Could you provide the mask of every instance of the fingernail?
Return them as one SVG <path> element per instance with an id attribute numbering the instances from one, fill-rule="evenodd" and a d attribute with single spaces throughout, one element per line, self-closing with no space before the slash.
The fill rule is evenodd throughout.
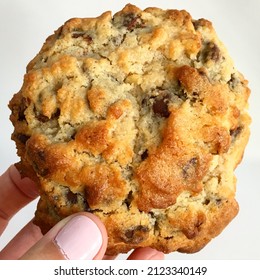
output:
<path id="1" fill-rule="evenodd" d="M 91 219 L 86 216 L 82 215 L 78 215 L 73 218 L 61 229 L 57 235 L 54 240 L 64 257 L 69 260 L 91 260 L 96 256 L 100 249 L 102 245 L 102 235 L 98 227 Z"/>

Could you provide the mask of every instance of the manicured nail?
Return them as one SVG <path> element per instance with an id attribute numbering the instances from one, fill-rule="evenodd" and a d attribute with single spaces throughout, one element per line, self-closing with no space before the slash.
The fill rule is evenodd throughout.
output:
<path id="1" fill-rule="evenodd" d="M 86 216 L 82 215 L 78 215 L 73 218 L 61 229 L 57 235 L 54 240 L 64 257 L 69 260 L 91 260 L 96 256 L 100 249 L 102 245 L 102 235 L 98 227 L 91 219 Z"/>

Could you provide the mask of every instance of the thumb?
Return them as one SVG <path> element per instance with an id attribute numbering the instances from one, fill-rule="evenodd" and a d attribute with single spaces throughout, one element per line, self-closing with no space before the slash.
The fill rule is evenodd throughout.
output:
<path id="1" fill-rule="evenodd" d="M 107 235 L 105 227 L 97 217 L 89 213 L 77 213 L 64 219 L 57 224 L 47 233 L 32 247 L 20 258 L 26 260 L 38 259 L 39 260 L 51 260 L 55 259 L 60 260 L 66 259 L 71 260 L 81 260 L 102 259 L 105 253 L 107 245 Z"/>

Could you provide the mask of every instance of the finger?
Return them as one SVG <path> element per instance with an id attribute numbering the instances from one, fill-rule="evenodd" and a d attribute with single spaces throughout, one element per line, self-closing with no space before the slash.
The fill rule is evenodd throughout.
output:
<path id="1" fill-rule="evenodd" d="M 161 252 L 156 250 L 149 247 L 144 247 L 146 248 L 138 248 L 136 249 L 129 255 L 128 260 L 163 260 L 164 258 L 164 254 Z"/>
<path id="2" fill-rule="evenodd" d="M 102 259 L 105 253 L 107 245 L 107 235 L 105 227 L 99 219 L 95 215 L 88 213 L 78 213 L 64 219 L 57 224 L 40 240 L 20 258 L 30 260 L 34 259 L 41 260 L 50 259 L 48 260 L 58 259 L 79 260 Z"/>
<path id="3" fill-rule="evenodd" d="M 2 234 L 12 216 L 20 210 L 20 209 L 33 200 L 38 196 L 36 185 L 28 178 L 21 178 L 20 174 L 13 164 L 8 169 L 5 173 L 0 176 L 0 235 Z"/>
<path id="4" fill-rule="evenodd" d="M 4 247 L 0 253 L 0 260 L 14 260 L 18 259 L 27 251 L 38 241 L 43 237 L 41 236 L 43 236 L 39 227 L 35 225 L 31 220 L 8 244 Z"/>

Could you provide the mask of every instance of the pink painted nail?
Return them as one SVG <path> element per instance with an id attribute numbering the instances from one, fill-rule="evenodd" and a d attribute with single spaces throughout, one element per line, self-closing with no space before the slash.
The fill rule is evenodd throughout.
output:
<path id="1" fill-rule="evenodd" d="M 99 251 L 102 245 L 102 235 L 97 225 L 91 219 L 86 216 L 82 215 L 78 215 L 71 219 L 59 232 L 55 238 L 54 241 L 66 259 L 71 260 L 90 260 L 94 258 Z"/>

